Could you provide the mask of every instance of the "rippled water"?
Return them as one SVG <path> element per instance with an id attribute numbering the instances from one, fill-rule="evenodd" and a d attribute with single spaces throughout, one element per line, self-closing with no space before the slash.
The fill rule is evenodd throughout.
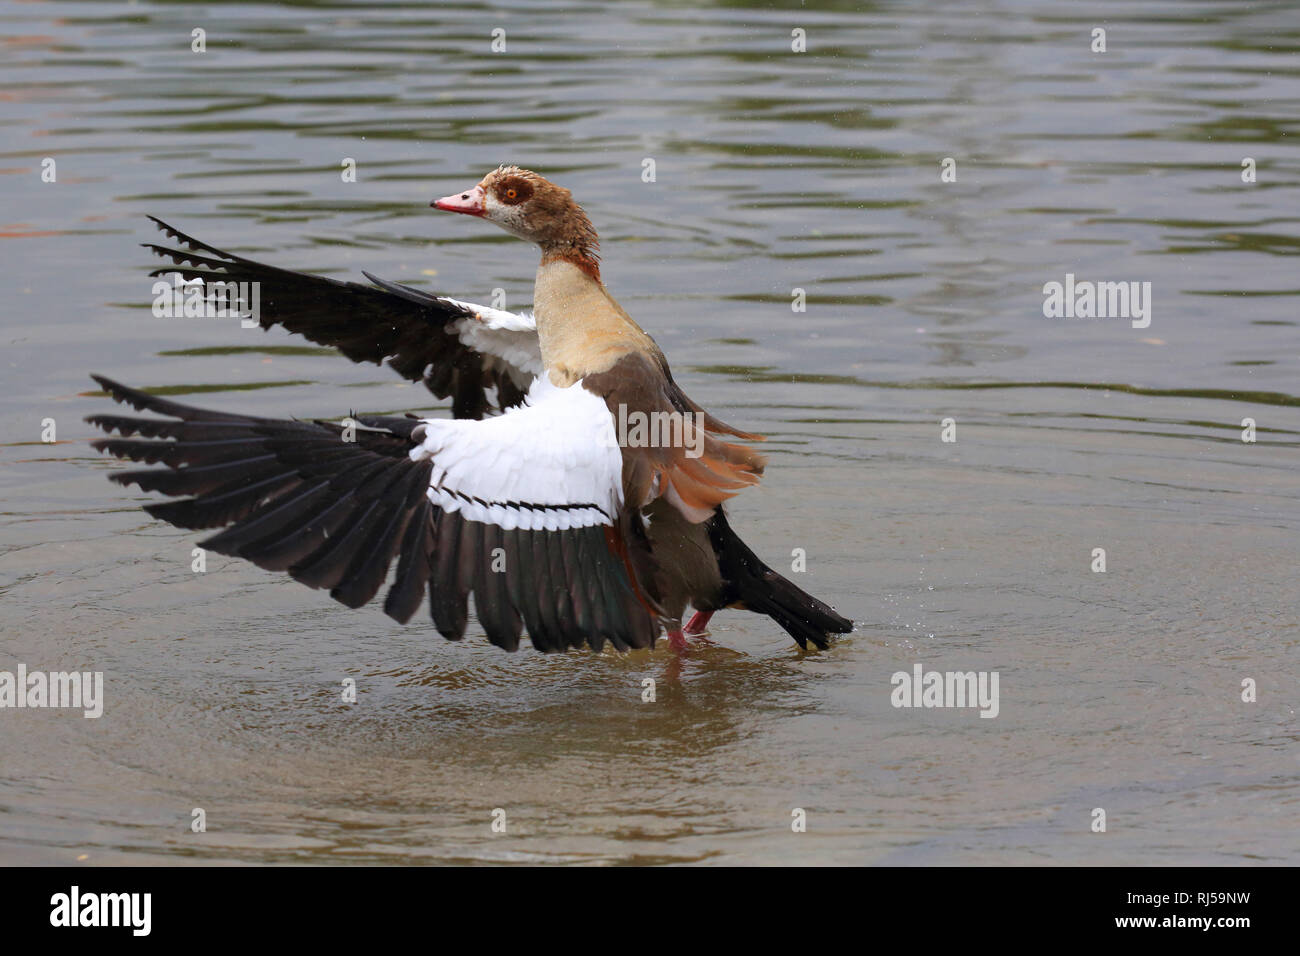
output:
<path id="1" fill-rule="evenodd" d="M 1300 497 L 1300 151 L 1300 16 L 1293 3 L 988 3 L 814 3 L 782 10 L 743 3 L 314 4 L 2 3 L 0 214 L 5 388 L 0 393 L 0 668 L 104 670 L 106 715 L 0 709 L 0 861 L 469 862 L 1295 863 L 1300 860 L 1296 706 Z M 529 302 L 535 252 L 500 232 L 426 207 L 501 162 L 520 162 L 572 187 L 602 232 L 606 283 L 664 348 L 689 394 L 734 424 L 768 433 L 772 463 L 763 487 L 736 501 L 733 523 L 777 567 L 806 549 L 805 585 L 860 622 L 828 652 L 801 654 L 774 624 L 737 612 L 719 616 L 714 643 L 689 654 L 504 655 L 476 634 L 456 645 L 214 554 L 204 576 L 188 569 L 193 536 L 150 520 L 86 445 L 92 369 L 141 386 L 203 387 L 202 402 L 242 412 L 299 416 L 431 407 L 424 391 L 283 334 L 150 315 L 150 212 L 215 244 L 285 266 L 357 278 L 362 269 L 481 302 L 503 287 L 513 308 Z M 891 674 L 924 667 L 1000 673 L 1000 715 L 891 707 Z M 1151 324 L 1043 317 L 1043 285 L 1078 279 L 1151 282 Z M 360 703 L 338 702 L 343 678 L 357 679 Z M 207 810 L 208 832 L 189 832 L 193 807 Z M 58 445 L 40 443 L 44 418 L 56 419 Z M 808 832 L 790 832 L 794 807 L 808 811 Z M 357 160 L 358 183 L 340 181 L 343 158 Z M 507 833 L 490 832 L 492 809 L 507 811 Z M 1107 811 L 1108 833 L 1090 832 L 1095 807 Z M 207 53 L 190 52 L 195 27 L 207 30 Z M 1244 678 L 1258 681 L 1258 702 L 1240 700 Z M 956 160 L 956 182 L 940 182 L 942 158 Z M 1097 547 L 1107 549 L 1106 574 L 1089 570 Z M 657 702 L 641 702 L 644 678 L 657 680 Z M 957 442 L 940 441 L 942 419 L 956 421 Z M 1107 30 L 1106 53 L 1090 50 L 1095 27 Z"/>

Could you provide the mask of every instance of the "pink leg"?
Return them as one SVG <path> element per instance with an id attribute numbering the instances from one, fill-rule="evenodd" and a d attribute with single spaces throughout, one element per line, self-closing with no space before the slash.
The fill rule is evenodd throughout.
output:
<path id="1" fill-rule="evenodd" d="M 685 627 L 685 633 L 689 635 L 697 635 L 705 633 L 707 630 L 708 624 L 714 612 L 710 612 L 696 611 Z"/>
<path id="2" fill-rule="evenodd" d="M 675 652 L 682 654 L 687 650 L 688 646 L 680 628 L 672 628 L 667 631 L 670 644 Z"/>

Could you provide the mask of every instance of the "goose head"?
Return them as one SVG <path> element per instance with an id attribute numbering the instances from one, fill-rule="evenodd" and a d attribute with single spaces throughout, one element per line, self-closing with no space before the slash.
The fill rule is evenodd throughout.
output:
<path id="1" fill-rule="evenodd" d="M 488 174 L 476 185 L 465 191 L 438 199 L 430 205 L 438 209 L 482 218 L 492 222 L 511 234 L 540 246 L 544 253 L 565 256 L 574 255 L 595 260 L 598 243 L 597 233 L 582 208 L 575 202 L 569 189 L 557 185 L 535 172 L 515 166 L 502 165 Z"/>

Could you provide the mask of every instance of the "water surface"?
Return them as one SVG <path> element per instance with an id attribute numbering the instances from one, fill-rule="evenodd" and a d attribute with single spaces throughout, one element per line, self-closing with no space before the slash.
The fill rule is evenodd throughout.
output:
<path id="1" fill-rule="evenodd" d="M 4 389 L 0 393 L 0 668 L 103 670 L 108 701 L 99 721 L 63 711 L 0 711 L 0 862 L 1293 863 L 1300 859 L 1296 705 L 1300 520 L 1300 151 L 1300 17 L 1291 3 L 1190 2 L 1073 4 L 987 1 L 966 4 L 569 2 L 436 4 L 0 3 L 0 174 Z M 685 390 L 724 419 L 771 436 L 765 485 L 736 500 L 732 523 L 777 568 L 805 549 L 804 585 L 860 622 L 828 652 L 803 654 L 770 622 L 737 612 L 718 616 L 713 641 L 689 653 L 504 655 L 474 630 L 458 645 L 217 555 L 202 576 L 189 571 L 194 536 L 150 520 L 88 445 L 94 371 L 243 413 L 322 416 L 435 407 L 423 390 L 290 337 L 214 320 L 155 319 L 150 312 L 150 213 L 222 247 L 286 266 L 357 278 L 363 270 L 481 302 L 503 288 L 511 308 L 528 306 L 536 253 L 494 228 L 426 208 L 503 161 L 532 167 L 573 188 L 602 232 L 605 282 L 666 351 Z M 1000 673 L 1000 715 L 891 707 L 891 674 L 924 667 Z M 1152 283 L 1152 321 L 1045 319 L 1042 287 L 1065 278 Z M 339 702 L 344 677 L 358 681 L 358 705 Z M 207 810 L 208 832 L 189 832 L 192 808 Z M 507 834 L 490 832 L 492 809 L 507 811 Z M 58 444 L 40 443 L 44 418 L 56 420 Z M 808 832 L 791 833 L 792 809 L 807 810 Z M 940 182 L 942 158 L 956 159 L 957 182 Z M 357 160 L 358 182 L 341 182 L 342 159 Z M 1107 810 L 1108 833 L 1089 830 L 1096 807 Z M 1107 52 L 1091 52 L 1093 28 L 1107 29 Z M 194 28 L 207 30 L 207 53 L 190 51 Z M 57 182 L 40 181 L 44 158 L 56 159 Z M 1258 682 L 1258 702 L 1240 700 L 1245 678 Z"/>

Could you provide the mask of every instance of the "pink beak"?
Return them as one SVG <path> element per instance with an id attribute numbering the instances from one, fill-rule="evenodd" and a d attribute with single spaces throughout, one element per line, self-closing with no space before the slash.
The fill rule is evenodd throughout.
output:
<path id="1" fill-rule="evenodd" d="M 449 196 L 437 200 L 430 205 L 442 210 L 482 217 L 486 214 L 484 189 L 477 185 L 470 190 L 463 193 Z"/>

